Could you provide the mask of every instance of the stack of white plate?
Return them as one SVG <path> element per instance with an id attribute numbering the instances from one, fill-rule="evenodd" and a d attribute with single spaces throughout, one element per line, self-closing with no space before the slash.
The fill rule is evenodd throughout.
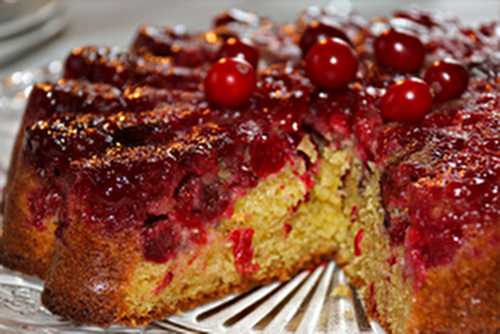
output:
<path id="1" fill-rule="evenodd" d="M 64 9 L 60 2 L 53 0 L 0 0 L 0 66 L 8 62 L 13 60 L 21 54 L 40 45 L 49 39 L 60 33 L 67 23 L 64 13 Z"/>

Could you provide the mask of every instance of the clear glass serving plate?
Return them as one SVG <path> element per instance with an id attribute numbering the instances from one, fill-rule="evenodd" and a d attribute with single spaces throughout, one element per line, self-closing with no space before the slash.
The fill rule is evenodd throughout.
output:
<path id="1" fill-rule="evenodd" d="M 349 287 L 342 272 L 334 263 L 330 262 L 312 271 L 304 271 L 286 283 L 273 283 L 244 294 L 230 296 L 188 312 L 173 316 L 144 328 L 135 329 L 120 327 L 103 328 L 77 326 L 52 314 L 41 305 L 39 296 L 44 284 L 40 280 L 14 272 L 0 266 L 0 333 L 25 333 L 49 334 L 72 333 L 142 333 L 146 334 L 167 333 L 311 333 L 365 333 L 382 334 L 383 330 L 375 323 L 369 321 L 364 313 L 362 304 L 358 298 L 356 292 Z M 0 185 L 4 184 L 12 146 L 27 99 L 33 83 L 38 81 L 57 80 L 61 71 L 61 62 L 55 61 L 44 67 L 36 70 L 16 72 L 0 81 Z"/>

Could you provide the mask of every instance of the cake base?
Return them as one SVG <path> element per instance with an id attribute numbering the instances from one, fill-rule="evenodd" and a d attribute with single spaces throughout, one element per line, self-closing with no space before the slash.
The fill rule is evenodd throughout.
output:
<path id="1" fill-rule="evenodd" d="M 119 323 L 136 326 L 200 305 L 209 300 L 234 292 L 243 292 L 255 286 L 275 280 L 288 280 L 299 271 L 328 261 L 336 251 L 336 245 L 351 242 L 345 228 L 350 225 L 350 202 L 342 199 L 351 195 L 340 190 L 348 179 L 355 177 L 360 173 L 350 173 L 354 159 L 349 150 L 337 151 L 325 149 L 320 158 L 314 151 L 307 152 L 317 169 L 314 177 L 314 186 L 307 188 L 308 183 L 303 181 L 306 172 L 304 162 L 300 159 L 289 164 L 281 171 L 265 179 L 256 187 L 236 201 L 232 215 L 207 232 L 206 242 L 188 249 L 166 263 L 154 263 L 143 260 L 140 240 L 133 239 L 126 231 L 114 235 L 111 241 L 102 232 L 74 221 L 65 230 L 61 240 L 56 241 L 55 256 L 47 277 L 43 301 L 51 311 L 80 323 L 92 322 L 102 325 Z M 249 240 L 240 237 L 235 244 L 235 233 L 245 233 L 251 230 Z"/>

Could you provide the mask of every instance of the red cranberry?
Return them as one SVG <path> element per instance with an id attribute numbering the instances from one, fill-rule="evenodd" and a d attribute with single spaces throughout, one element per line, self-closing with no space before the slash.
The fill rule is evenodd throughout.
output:
<path id="1" fill-rule="evenodd" d="M 204 82 L 205 93 L 208 100 L 222 107 L 237 107 L 247 102 L 255 88 L 256 84 L 256 74 L 254 68 L 245 60 L 237 58 L 223 58 L 213 65 L 208 72 Z"/>
<path id="2" fill-rule="evenodd" d="M 158 263 L 163 263 L 174 257 L 181 242 L 181 237 L 179 233 L 179 227 L 172 223 L 166 219 L 162 219 L 150 224 L 152 226 L 146 226 L 142 233 L 144 240 L 144 256 L 147 260 Z"/>
<path id="3" fill-rule="evenodd" d="M 220 182 L 213 182 L 209 184 L 204 184 L 200 177 L 190 177 L 182 182 L 181 183 L 176 191 L 177 209 L 181 214 L 179 220 L 187 222 L 194 222 L 200 219 L 200 217 L 206 221 L 209 221 L 222 214 L 229 204 L 228 192 L 225 186 Z"/>
<path id="4" fill-rule="evenodd" d="M 229 38 L 223 45 L 219 54 L 220 58 L 226 57 L 227 58 L 241 57 L 247 61 L 256 69 L 258 65 L 259 58 L 259 54 L 258 50 L 248 43 L 236 38 Z"/>
<path id="5" fill-rule="evenodd" d="M 391 85 L 383 97 L 381 106 L 382 112 L 382 116 L 387 120 L 406 122 L 415 122 L 420 120 L 431 110 L 432 104 L 432 96 L 429 85 L 422 80 L 415 78 L 403 80 Z"/>
<path id="6" fill-rule="evenodd" d="M 243 275 L 250 275 L 258 270 L 259 268 L 258 264 L 253 263 L 254 251 L 252 243 L 254 232 L 253 228 L 242 228 L 231 231 L 229 238 L 233 245 L 232 249 L 234 258 L 235 266 L 238 272 Z"/>
<path id="7" fill-rule="evenodd" d="M 357 256 L 361 256 L 362 254 L 361 243 L 363 239 L 364 235 L 364 230 L 362 227 L 356 234 L 354 240 L 354 255 Z"/>
<path id="8" fill-rule="evenodd" d="M 397 71 L 406 72 L 415 72 L 419 70 L 423 63 L 425 55 L 425 49 L 423 44 L 418 37 L 408 32 L 394 29 L 389 29 L 376 38 L 374 46 L 376 58 L 379 64 L 393 69 Z"/>
<path id="9" fill-rule="evenodd" d="M 351 44 L 350 40 L 344 32 L 339 28 L 329 24 L 322 22 L 317 21 L 313 21 L 304 31 L 299 42 L 300 47 L 304 56 L 308 54 L 307 53 L 315 44 L 323 39 L 336 37 L 341 39 Z"/>
<path id="10" fill-rule="evenodd" d="M 308 76 L 315 85 L 322 88 L 331 89 L 337 89 L 345 87 L 351 81 L 355 78 L 358 66 L 358 61 L 353 49 L 343 40 L 336 38 L 322 40 L 313 46 L 309 51 L 306 57 L 306 71 Z"/>
<path id="11" fill-rule="evenodd" d="M 450 59 L 447 59 L 435 62 L 432 66 L 427 69 L 424 76 L 425 81 L 430 85 L 433 91 L 435 100 L 440 102 L 452 99 L 457 98 L 466 90 L 469 79 L 469 75 L 467 69 L 459 63 Z"/>
<path id="12" fill-rule="evenodd" d="M 264 177 L 280 170 L 285 165 L 286 159 L 286 144 L 284 140 L 276 135 L 273 136 L 257 140 L 253 142 L 250 148 L 251 166 L 255 174 L 259 177 Z"/>

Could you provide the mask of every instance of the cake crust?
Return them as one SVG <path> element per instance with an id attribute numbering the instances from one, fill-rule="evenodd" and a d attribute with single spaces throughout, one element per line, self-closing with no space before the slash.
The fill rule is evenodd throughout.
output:
<path id="1" fill-rule="evenodd" d="M 99 325 L 109 325 L 121 319 L 124 312 L 123 302 L 127 281 L 134 263 L 138 261 L 137 254 L 140 254 L 140 242 L 127 231 L 123 231 L 111 240 L 99 234 L 106 233 L 82 224 L 73 224 L 66 229 L 63 240 L 56 242 L 55 253 L 51 266 L 48 272 L 42 297 L 42 302 L 52 311 L 78 323 L 88 323 L 89 319 Z"/>
<path id="2" fill-rule="evenodd" d="M 500 249 L 499 245 L 500 235 L 498 229 L 480 231 L 480 236 L 460 250 L 452 264 L 446 267 L 430 271 L 425 284 L 415 297 L 414 311 L 408 325 L 408 333 L 448 333 L 452 332 L 471 333 L 494 333 L 500 330 L 500 279 Z"/>
<path id="3" fill-rule="evenodd" d="M 0 260 L 2 264 L 11 269 L 18 270 L 30 275 L 34 275 L 44 278 L 51 261 L 56 227 L 55 223 L 56 219 L 54 215 L 45 216 L 42 223 L 40 221 L 38 227 L 30 222 L 33 220 L 32 213 L 29 207 L 30 198 L 29 196 L 40 184 L 38 176 L 31 173 L 29 169 L 19 163 L 10 182 L 8 183 L 4 198 L 4 217 L 8 217 L 8 219 L 4 219 L 0 245 Z"/>
<path id="4" fill-rule="evenodd" d="M 460 332 L 474 334 L 496 333 L 500 327 L 500 318 L 498 313 L 500 302 L 499 294 L 500 288 L 498 279 L 499 275 L 499 258 L 500 254 L 497 244 L 499 235 L 497 231 L 489 231 L 460 251 L 453 263 L 444 268 L 436 268 L 429 273 L 426 282 L 411 300 L 411 316 L 401 333 L 416 334 Z M 363 299 L 370 317 L 377 320 L 387 333 L 399 333 L 377 310 L 378 306 L 375 299 L 366 293 Z M 356 286 L 363 287 L 363 283 Z"/>

